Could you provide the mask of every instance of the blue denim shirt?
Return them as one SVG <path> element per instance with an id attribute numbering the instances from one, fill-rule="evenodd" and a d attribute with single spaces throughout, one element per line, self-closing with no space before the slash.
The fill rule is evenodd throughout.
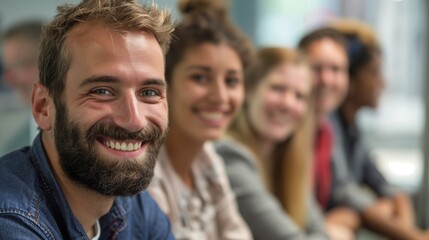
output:
<path id="1" fill-rule="evenodd" d="M 26 147 L 8 154 L 0 158 L 0 239 L 88 239 L 83 228 L 73 214 L 52 172 L 39 135 L 35 140 L 32 147 Z M 101 231 L 101 239 L 174 239 L 170 229 L 170 225 L 166 217 L 155 202 L 146 191 L 135 196 L 129 197 L 117 197 L 109 213 L 100 219 Z"/>

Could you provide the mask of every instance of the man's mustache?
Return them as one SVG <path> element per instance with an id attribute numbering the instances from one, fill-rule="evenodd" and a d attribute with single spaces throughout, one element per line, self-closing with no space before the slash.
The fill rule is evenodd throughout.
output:
<path id="1" fill-rule="evenodd" d="M 115 124 L 108 124 L 99 122 L 94 125 L 88 130 L 87 139 L 89 142 L 94 141 L 99 137 L 106 137 L 118 140 L 132 140 L 145 142 L 149 142 L 149 143 L 158 141 L 162 136 L 161 129 L 153 124 L 151 124 L 147 127 L 139 131 L 135 132 L 131 132 Z"/>

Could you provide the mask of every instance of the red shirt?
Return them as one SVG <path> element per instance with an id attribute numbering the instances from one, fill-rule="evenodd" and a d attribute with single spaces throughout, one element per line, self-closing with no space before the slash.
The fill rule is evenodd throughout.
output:
<path id="1" fill-rule="evenodd" d="M 315 147 L 314 174 L 314 187 L 316 198 L 318 202 L 322 209 L 325 209 L 328 205 L 330 196 L 331 186 L 331 167 L 330 160 L 331 162 L 332 149 L 333 137 L 332 128 L 329 122 L 324 122 L 317 131 L 315 141 Z"/>

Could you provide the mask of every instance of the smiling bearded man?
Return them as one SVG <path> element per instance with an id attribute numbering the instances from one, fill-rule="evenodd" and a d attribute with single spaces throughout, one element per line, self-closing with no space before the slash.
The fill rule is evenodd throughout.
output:
<path id="1" fill-rule="evenodd" d="M 108 196 L 127 195 L 133 195 L 147 188 L 151 181 L 153 176 L 153 172 L 160 147 L 165 137 L 165 133 L 161 133 L 160 129 L 152 125 L 138 132 L 130 132 L 116 125 L 108 125 L 99 122 L 92 126 L 84 135 L 79 127 L 78 123 L 69 121 L 66 107 L 62 104 L 57 108 L 55 128 L 55 143 L 59 156 L 59 160 L 62 170 L 66 173 L 69 178 L 77 183 Z M 106 141 L 106 137 L 117 141 L 104 143 L 115 150 L 126 150 L 121 146 L 125 145 L 124 141 L 132 141 L 137 142 L 132 146 L 132 150 L 136 150 L 143 145 L 148 145 L 147 154 L 135 159 L 123 159 L 115 160 L 110 156 L 102 156 L 94 147 L 95 141 Z"/>
<path id="2" fill-rule="evenodd" d="M 173 28 L 168 11 L 161 11 L 155 6 L 142 6 L 138 0 L 84 0 L 76 6 L 66 5 L 58 8 L 58 14 L 43 30 L 39 59 L 40 81 L 34 84 L 32 92 L 32 113 L 40 131 L 32 146 L 9 153 L 0 159 L 0 239 L 163 239 L 174 239 L 168 220 L 154 200 L 145 190 L 151 181 L 158 152 L 168 127 L 167 85 L 165 79 L 165 65 L 164 56 L 168 49 Z"/>

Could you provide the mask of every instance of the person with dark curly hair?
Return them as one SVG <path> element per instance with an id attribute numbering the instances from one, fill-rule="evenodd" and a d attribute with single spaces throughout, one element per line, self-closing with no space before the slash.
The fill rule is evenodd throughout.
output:
<path id="1" fill-rule="evenodd" d="M 251 59 L 252 49 L 248 40 L 232 23 L 227 14 L 226 2 L 217 0 L 179 0 L 179 7 L 184 17 L 174 30 L 174 40 L 166 57 L 166 76 L 168 83 L 168 96 L 170 119 L 169 132 L 160 154 L 159 161 L 156 167 L 154 180 L 149 191 L 170 219 L 175 237 L 179 239 L 211 240 L 222 239 L 251 239 L 250 231 L 238 212 L 234 195 L 230 187 L 223 162 L 216 153 L 212 141 L 222 136 L 230 123 L 240 110 L 244 97 L 244 71 L 248 66 Z"/>
<path id="2" fill-rule="evenodd" d="M 343 196 L 333 200 L 333 206 L 348 206 L 360 213 L 363 226 L 368 228 L 379 234 L 392 239 L 429 239 L 429 232 L 420 231 L 416 226 L 413 206 L 410 197 L 406 194 L 388 183 L 378 169 L 368 150 L 364 144 L 356 120 L 358 111 L 365 107 L 376 108 L 378 104 L 378 100 L 383 89 L 385 82 L 382 72 L 382 49 L 375 33 L 369 25 L 357 20 L 338 20 L 329 25 L 345 37 L 347 45 L 349 88 L 345 99 L 331 118 L 335 140 L 335 151 L 334 158 L 343 162 L 344 170 L 343 176 L 347 175 L 347 188 L 351 191 L 346 191 L 341 186 L 332 190 L 334 196 Z M 351 186 L 356 186 L 353 191 Z M 335 170 L 340 171 L 340 167 Z"/>

